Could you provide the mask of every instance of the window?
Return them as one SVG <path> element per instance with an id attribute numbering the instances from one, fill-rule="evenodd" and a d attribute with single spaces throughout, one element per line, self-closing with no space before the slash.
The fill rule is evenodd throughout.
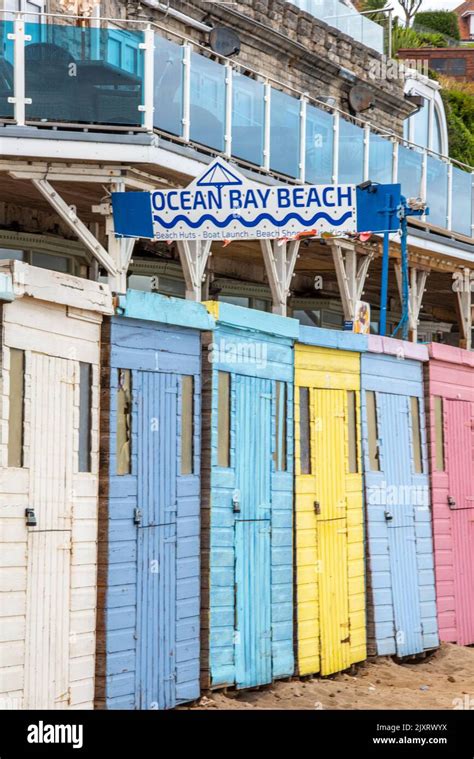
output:
<path id="1" fill-rule="evenodd" d="M 117 475 L 131 474 L 131 389 L 132 391 L 131 371 L 127 369 L 118 369 L 117 403 L 116 436 L 116 469 Z"/>
<path id="2" fill-rule="evenodd" d="M 230 374 L 226 372 L 218 372 L 218 466 L 228 468 L 230 465 Z"/>
<path id="3" fill-rule="evenodd" d="M 445 471 L 444 450 L 444 434 L 443 411 L 443 401 L 442 397 L 434 397 L 434 410 L 435 432 L 435 466 L 437 471 Z"/>
<path id="4" fill-rule="evenodd" d="M 276 382 L 276 407 L 275 411 L 276 417 L 276 423 L 275 427 L 276 435 L 275 453 L 274 457 L 275 467 L 277 471 L 287 471 L 287 450 L 286 446 L 287 428 L 287 391 L 285 382 Z"/>
<path id="5" fill-rule="evenodd" d="M 423 472 L 422 459 L 421 436 L 420 410 L 419 405 L 419 399 L 416 397 L 410 397 L 411 418 L 412 428 L 413 460 L 415 473 L 421 474 Z"/>
<path id="6" fill-rule="evenodd" d="M 79 391 L 79 431 L 78 472 L 91 472 L 91 415 L 92 411 L 91 406 L 92 372 L 92 367 L 89 363 L 80 362 Z"/>
<path id="7" fill-rule="evenodd" d="M 348 429 L 349 457 L 348 461 L 349 469 L 349 473 L 358 473 L 358 455 L 357 432 L 357 400 L 355 391 L 347 391 L 347 406 L 348 412 L 347 416 L 348 422 Z"/>
<path id="8" fill-rule="evenodd" d="M 378 440 L 378 428 L 377 419 L 376 396 L 374 391 L 366 391 L 367 426 L 369 457 L 369 466 L 372 471 L 380 471 L 380 466 Z"/>
<path id="9" fill-rule="evenodd" d="M 436 71 L 447 75 L 458 76 L 466 76 L 466 58 L 432 58 L 430 61 L 430 67 Z"/>
<path id="10" fill-rule="evenodd" d="M 10 348 L 9 414 L 8 425 L 8 467 L 23 467 L 23 435 L 24 413 L 24 395 L 25 355 L 23 350 Z"/>
<path id="11" fill-rule="evenodd" d="M 194 378 L 191 376 L 183 376 L 182 380 L 181 403 L 181 474 L 184 475 L 192 474 L 194 470 L 193 462 L 194 446 L 193 448 L 194 428 Z"/>
<path id="12" fill-rule="evenodd" d="M 299 392 L 300 433 L 300 464 L 301 474 L 311 474 L 311 434 L 310 411 L 310 390 L 306 387 L 300 387 Z"/>

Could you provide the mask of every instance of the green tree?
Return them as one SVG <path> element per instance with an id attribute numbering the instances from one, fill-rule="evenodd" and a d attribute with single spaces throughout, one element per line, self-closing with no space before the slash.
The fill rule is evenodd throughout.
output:
<path id="1" fill-rule="evenodd" d="M 433 10 L 431 11 L 425 11 L 416 13 L 414 20 L 414 26 L 421 29 L 440 33 L 455 40 L 459 40 L 460 36 L 457 17 L 455 13 L 451 11 L 443 10 L 437 11 Z"/>

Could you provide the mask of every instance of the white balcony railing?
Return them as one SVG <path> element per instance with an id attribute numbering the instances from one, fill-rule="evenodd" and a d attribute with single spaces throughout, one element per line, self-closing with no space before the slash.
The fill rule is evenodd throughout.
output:
<path id="1" fill-rule="evenodd" d="M 231 157 L 242 164 L 299 182 L 324 183 L 358 183 L 368 178 L 378 182 L 400 182 L 405 196 L 422 198 L 430 206 L 429 224 L 473 237 L 473 169 L 388 133 L 384 133 L 308 95 L 239 65 L 238 60 L 208 58 L 209 50 L 159 25 L 96 19 L 96 27 L 84 27 L 65 17 L 43 17 L 43 23 L 30 22 L 19 14 L 15 21 L 0 21 L 0 122 L 53 127 L 159 132 L 168 140 L 191 145 L 204 152 Z"/>

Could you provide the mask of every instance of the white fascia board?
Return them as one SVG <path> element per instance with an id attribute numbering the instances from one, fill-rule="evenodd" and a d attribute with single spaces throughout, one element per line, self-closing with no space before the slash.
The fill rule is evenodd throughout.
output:
<path id="1" fill-rule="evenodd" d="M 120 142 L 70 140 L 12 137 L 0 137 L 0 154 L 1 158 L 10 157 L 21 158 L 25 160 L 31 160 L 38 159 L 56 161 L 91 161 L 99 163 L 110 163 L 119 162 L 125 164 L 149 164 L 175 171 L 190 177 L 198 176 L 202 171 L 206 163 L 170 150 L 153 145 L 134 144 L 126 141 Z"/>
<path id="2" fill-rule="evenodd" d="M 462 260 L 474 264 L 474 246 L 472 253 L 462 249 L 457 248 L 452 245 L 443 244 L 438 242 L 411 235 L 408 235 L 408 247 L 420 249 L 429 253 L 439 254 L 443 256 Z"/>

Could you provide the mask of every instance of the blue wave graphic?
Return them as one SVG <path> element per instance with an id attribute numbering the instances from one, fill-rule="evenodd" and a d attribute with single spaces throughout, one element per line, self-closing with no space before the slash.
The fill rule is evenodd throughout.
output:
<path id="1" fill-rule="evenodd" d="M 244 226 L 249 228 L 254 227 L 262 220 L 267 220 L 278 227 L 286 225 L 290 219 L 295 219 L 305 226 L 310 226 L 320 219 L 324 219 L 335 226 L 340 226 L 348 219 L 352 217 L 352 211 L 345 212 L 338 220 L 326 212 L 320 211 L 315 214 L 311 219 L 303 219 L 298 213 L 292 212 L 286 215 L 282 220 L 278 220 L 268 213 L 261 213 L 255 219 L 248 221 L 235 214 L 229 214 L 224 220 L 218 221 L 212 214 L 204 214 L 194 223 L 181 213 L 170 222 L 167 222 L 158 215 L 153 214 L 153 220 L 166 229 L 171 229 L 176 226 L 179 222 L 183 222 L 193 229 L 200 227 L 206 221 L 210 221 L 216 226 L 223 229 L 235 220 Z"/>

